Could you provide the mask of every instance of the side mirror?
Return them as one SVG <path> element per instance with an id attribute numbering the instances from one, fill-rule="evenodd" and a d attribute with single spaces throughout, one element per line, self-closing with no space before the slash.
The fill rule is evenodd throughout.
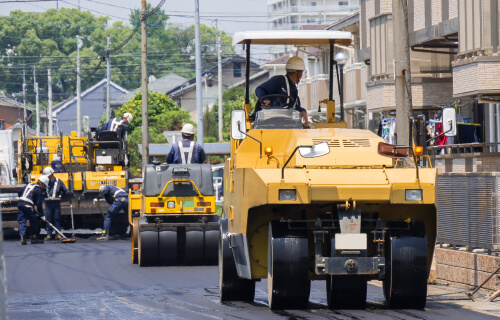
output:
<path id="1" fill-rule="evenodd" d="M 443 131 L 444 135 L 448 137 L 450 136 L 454 136 L 457 134 L 456 117 L 456 111 L 455 107 L 447 107 L 443 109 L 442 124 L 443 122 Z"/>
<path id="2" fill-rule="evenodd" d="M 231 138 L 235 140 L 240 140 L 245 139 L 246 135 L 242 132 L 246 132 L 246 112 L 243 110 L 233 110 L 231 113 Z"/>
<path id="3" fill-rule="evenodd" d="M 305 158 L 310 158 L 319 157 L 328 154 L 330 151 L 330 149 L 327 142 L 324 142 L 311 146 L 298 147 L 300 155 Z"/>

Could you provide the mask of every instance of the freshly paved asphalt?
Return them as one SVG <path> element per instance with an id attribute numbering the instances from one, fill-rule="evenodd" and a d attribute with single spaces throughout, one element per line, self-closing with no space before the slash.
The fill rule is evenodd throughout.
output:
<path id="1" fill-rule="evenodd" d="M 383 306 L 384 300 L 380 286 L 370 284 L 368 290 L 368 308 L 364 310 L 347 310 L 331 311 L 326 306 L 325 285 L 323 281 L 313 281 L 309 307 L 305 310 L 286 310 L 276 312 L 269 310 L 267 303 L 267 280 L 257 282 L 255 303 L 236 302 L 223 304 L 219 302 L 217 266 L 197 267 L 156 267 L 142 268 L 131 263 L 129 240 L 117 240 L 100 243 L 92 236 L 88 238 L 80 238 L 74 243 L 47 242 L 43 244 L 21 246 L 17 239 L 3 241 L 7 275 L 9 319 L 142 319 L 299 319 L 486 319 L 499 319 L 493 314 L 500 303 L 494 302 L 484 308 L 492 308 L 488 314 L 480 313 L 462 307 L 466 299 L 462 289 L 431 286 L 426 310 L 388 310 Z"/>

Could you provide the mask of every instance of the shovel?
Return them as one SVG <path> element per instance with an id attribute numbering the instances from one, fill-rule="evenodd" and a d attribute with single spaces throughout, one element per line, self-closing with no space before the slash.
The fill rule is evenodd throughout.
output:
<path id="1" fill-rule="evenodd" d="M 43 217 L 41 216 L 40 218 L 44 221 L 56 231 L 63 239 L 60 241 L 63 243 L 72 243 L 76 241 L 76 239 L 70 239 L 68 238 L 59 230 L 47 220 Z"/>

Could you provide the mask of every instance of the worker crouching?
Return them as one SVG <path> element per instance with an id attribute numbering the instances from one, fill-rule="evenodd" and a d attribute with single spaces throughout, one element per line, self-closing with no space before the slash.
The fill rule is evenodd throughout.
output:
<path id="1" fill-rule="evenodd" d="M 100 192 L 94 200 L 95 205 L 100 198 L 104 198 L 108 204 L 112 205 L 108 210 L 104 220 L 104 224 L 103 228 L 102 235 L 95 240 L 104 241 L 109 240 L 109 231 L 111 224 L 112 219 L 122 210 L 126 213 L 128 212 L 128 195 L 126 191 L 115 186 L 109 185 L 100 187 Z"/>
<path id="2" fill-rule="evenodd" d="M 20 196 L 18 204 L 18 211 L 17 220 L 19 224 L 19 231 L 21 239 L 21 245 L 27 245 L 26 236 L 26 226 L 28 220 L 30 222 L 31 240 L 31 244 L 44 243 L 43 239 L 38 239 L 39 231 L 38 215 L 42 220 L 46 220 L 43 214 L 43 199 L 42 190 L 45 189 L 49 181 L 49 177 L 43 175 L 38 178 L 37 183 L 31 183 L 27 185 L 19 192 Z"/>

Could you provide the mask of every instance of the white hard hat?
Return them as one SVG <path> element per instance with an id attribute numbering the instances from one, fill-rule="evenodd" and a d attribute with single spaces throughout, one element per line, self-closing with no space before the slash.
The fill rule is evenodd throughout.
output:
<path id="1" fill-rule="evenodd" d="M 102 192 L 102 190 L 107 186 L 105 185 L 101 185 L 99 189 L 100 192 Z"/>
<path id="2" fill-rule="evenodd" d="M 185 134 L 194 135 L 195 132 L 194 127 L 192 124 L 188 123 L 183 125 L 181 132 Z"/>
<path id="3" fill-rule="evenodd" d="M 49 180 L 48 176 L 44 175 L 42 175 L 38 178 L 38 182 L 39 181 L 46 185 L 48 184 Z"/>
<path id="4" fill-rule="evenodd" d="M 52 167 L 45 167 L 43 170 L 43 175 L 49 176 L 53 174 L 54 174 L 54 169 L 53 171 Z"/>
<path id="5" fill-rule="evenodd" d="M 303 59 L 299 57 L 293 56 L 295 57 L 291 57 L 286 64 L 286 70 L 297 71 L 301 71 L 305 70 L 305 65 Z"/>
<path id="6" fill-rule="evenodd" d="M 123 118 L 125 118 L 129 124 L 130 123 L 131 123 L 133 119 L 133 117 L 130 113 L 126 112 L 128 113 L 124 113 L 122 117 Z"/>

